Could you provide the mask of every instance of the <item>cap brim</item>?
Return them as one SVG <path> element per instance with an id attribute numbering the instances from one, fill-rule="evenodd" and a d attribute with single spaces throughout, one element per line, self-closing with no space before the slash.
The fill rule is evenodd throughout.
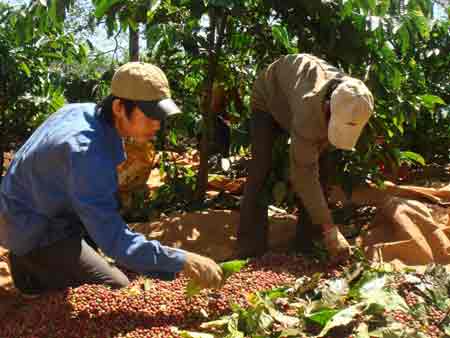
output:
<path id="1" fill-rule="evenodd" d="M 171 98 L 167 98 L 159 101 L 158 102 L 156 106 L 156 109 L 160 110 L 166 117 L 169 116 L 181 113 L 181 111 L 179 108 Z"/>
<path id="2" fill-rule="evenodd" d="M 155 119 L 161 120 L 165 120 L 169 116 L 181 113 L 181 111 L 179 108 L 171 98 L 167 98 L 157 101 L 137 101 L 136 103 L 141 110 L 143 111 L 146 116 Z"/>
<path id="3" fill-rule="evenodd" d="M 345 150 L 355 150 L 355 147 L 364 127 L 363 125 L 358 125 L 354 126 L 350 125 L 347 125 L 336 119 L 331 118 L 329 123 L 328 130 L 328 136 L 329 142 L 337 148 Z"/>

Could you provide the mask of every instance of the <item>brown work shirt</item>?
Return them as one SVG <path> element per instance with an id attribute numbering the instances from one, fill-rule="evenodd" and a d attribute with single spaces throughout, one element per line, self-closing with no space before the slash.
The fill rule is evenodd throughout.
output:
<path id="1" fill-rule="evenodd" d="M 285 55 L 278 59 L 261 72 L 254 84 L 251 103 L 253 111 L 263 111 L 271 114 L 281 127 L 290 132 L 291 139 L 290 152 L 291 174 L 291 181 L 296 192 L 302 200 L 314 224 L 332 224 L 333 222 L 330 211 L 319 181 L 319 155 L 328 145 L 328 123 L 326 114 L 323 110 L 323 104 L 328 90 L 337 80 L 345 78 L 346 75 L 336 68 L 316 57 L 306 54 Z"/>

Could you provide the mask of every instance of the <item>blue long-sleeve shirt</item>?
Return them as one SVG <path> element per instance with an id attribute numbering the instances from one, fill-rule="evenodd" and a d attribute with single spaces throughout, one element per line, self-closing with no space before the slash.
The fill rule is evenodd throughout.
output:
<path id="1" fill-rule="evenodd" d="M 130 269 L 143 274 L 164 279 L 170 279 L 184 267 L 185 255 L 183 251 L 165 247 L 157 241 L 149 241 L 142 235 L 131 231 L 120 215 L 116 193 L 118 188 L 116 166 L 125 160 L 122 141 L 115 128 L 111 126 L 96 113 L 94 103 L 67 105 L 47 119 L 32 135 L 16 154 L 0 187 L 0 216 L 3 220 L 0 224 L 0 244 L 17 255 L 24 255 L 34 249 L 52 244 L 56 241 L 82 233 L 80 221 L 91 237 L 104 253 Z"/>

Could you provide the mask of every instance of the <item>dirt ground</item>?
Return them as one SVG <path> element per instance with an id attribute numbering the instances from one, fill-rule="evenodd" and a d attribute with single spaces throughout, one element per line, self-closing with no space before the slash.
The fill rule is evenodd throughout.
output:
<path id="1" fill-rule="evenodd" d="M 185 249 L 208 256 L 218 261 L 224 261 L 236 257 L 236 232 L 239 219 L 239 212 L 230 210 L 207 210 L 189 213 L 179 212 L 161 218 L 155 222 L 130 224 L 131 228 L 146 235 L 150 239 L 156 239 L 166 245 Z M 290 247 L 295 237 L 296 216 L 271 211 L 270 218 L 269 236 L 270 240 L 269 245 L 272 251 L 284 251 Z M 13 285 L 7 262 L 7 251 L 0 246 L 0 320 L 11 310 L 15 307 L 26 304 L 26 300 L 22 299 Z"/>

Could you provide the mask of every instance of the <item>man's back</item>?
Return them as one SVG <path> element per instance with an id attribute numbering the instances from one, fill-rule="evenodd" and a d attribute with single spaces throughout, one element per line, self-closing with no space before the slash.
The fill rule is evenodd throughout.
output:
<path id="1" fill-rule="evenodd" d="M 112 133 L 110 139 L 115 139 L 112 129 L 103 122 L 95 115 L 95 104 L 75 104 L 66 106 L 48 118 L 32 135 L 16 154 L 1 185 L 0 192 L 0 213 L 7 221 L 8 225 L 0 226 L 0 243 L 19 254 L 24 253 L 36 247 L 46 245 L 80 230 L 69 225 L 77 221 L 78 217 L 72 208 L 69 188 L 72 168 L 71 157 L 74 152 L 83 152 L 93 142 L 101 147 L 107 138 L 105 134 Z M 117 136 L 117 142 L 121 141 Z M 107 144 L 103 145 L 107 149 Z"/>
<path id="2" fill-rule="evenodd" d="M 322 102 L 331 81 L 346 76 L 335 67 L 316 57 L 308 54 L 293 54 L 281 57 L 266 68 L 260 75 L 255 84 L 252 97 L 252 107 L 262 111 L 270 112 L 282 128 L 291 132 L 300 133 L 303 138 L 326 138 L 326 117 L 322 111 Z"/>

